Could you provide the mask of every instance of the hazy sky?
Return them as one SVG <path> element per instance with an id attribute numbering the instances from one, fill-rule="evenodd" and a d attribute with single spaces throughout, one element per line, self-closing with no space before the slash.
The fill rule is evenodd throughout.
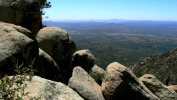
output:
<path id="1" fill-rule="evenodd" d="M 111 19 L 116 19 L 135 20 L 176 20 L 177 22 L 177 0 L 47 0 L 51 2 L 52 7 L 48 9 L 45 9 L 46 15 L 44 15 L 50 17 L 46 20 L 61 20 L 66 19 L 83 20 L 98 19 L 96 20 Z"/>

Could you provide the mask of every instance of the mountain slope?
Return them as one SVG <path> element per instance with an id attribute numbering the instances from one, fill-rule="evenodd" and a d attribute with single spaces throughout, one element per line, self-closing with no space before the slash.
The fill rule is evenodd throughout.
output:
<path id="1" fill-rule="evenodd" d="M 175 49 L 174 49 L 168 52 L 164 53 L 160 55 L 155 56 L 151 56 L 147 58 L 142 61 L 135 64 L 133 65 L 135 66 L 130 67 L 134 73 L 139 74 L 137 75 L 148 74 L 152 74 L 156 76 L 161 82 L 165 83 L 167 79 L 168 81 L 169 79 L 169 83 L 172 84 L 177 84 L 177 48 Z"/>

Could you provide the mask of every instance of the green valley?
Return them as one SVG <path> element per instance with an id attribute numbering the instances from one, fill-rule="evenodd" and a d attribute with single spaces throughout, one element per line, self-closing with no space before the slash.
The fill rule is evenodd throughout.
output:
<path id="1" fill-rule="evenodd" d="M 109 63 L 116 61 L 128 67 L 131 66 L 137 62 L 151 55 L 155 55 L 163 53 L 173 49 L 177 47 L 177 22 L 170 22 L 142 21 L 129 21 L 127 22 L 115 22 L 117 23 L 111 22 L 45 22 L 46 25 L 51 26 L 57 26 L 66 30 L 74 41 L 75 42 L 78 49 L 88 49 L 94 54 L 97 59 L 97 65 L 105 69 Z"/>

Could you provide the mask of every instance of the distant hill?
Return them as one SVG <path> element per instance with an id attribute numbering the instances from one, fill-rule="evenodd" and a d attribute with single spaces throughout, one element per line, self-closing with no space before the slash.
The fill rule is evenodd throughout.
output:
<path id="1" fill-rule="evenodd" d="M 168 52 L 164 53 L 160 55 L 152 56 L 148 57 L 142 61 L 139 62 L 134 65 L 135 66 L 130 67 L 133 71 L 135 73 L 139 75 L 146 74 L 152 74 L 156 76 L 157 78 L 158 79 L 165 84 L 166 81 L 170 74 L 170 81 L 169 79 L 170 84 L 177 84 L 177 48 L 175 49 L 174 49 Z"/>

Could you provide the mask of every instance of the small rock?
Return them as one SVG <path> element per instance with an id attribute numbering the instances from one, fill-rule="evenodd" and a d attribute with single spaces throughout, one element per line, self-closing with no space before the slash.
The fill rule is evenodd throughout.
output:
<path id="1" fill-rule="evenodd" d="M 95 64 L 96 59 L 95 58 L 93 54 L 88 50 L 86 49 L 87 50 L 82 50 L 76 51 L 73 55 L 73 67 L 77 66 L 81 66 L 85 71 L 89 72 L 91 69 Z"/>
<path id="2" fill-rule="evenodd" d="M 78 66 L 74 68 L 73 71 L 72 77 L 71 77 L 69 81 L 68 86 L 74 90 L 82 97 L 86 100 L 104 100 L 103 96 L 101 92 L 101 88 L 88 73 L 82 68 Z"/>

